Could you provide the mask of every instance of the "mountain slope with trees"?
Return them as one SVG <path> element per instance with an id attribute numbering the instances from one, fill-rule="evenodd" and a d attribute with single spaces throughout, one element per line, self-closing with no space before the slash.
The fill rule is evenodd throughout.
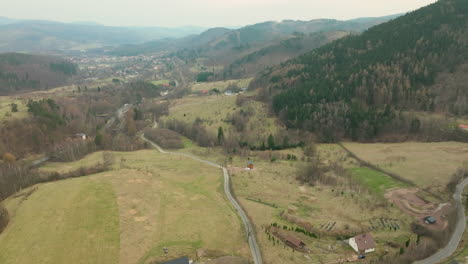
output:
<path id="1" fill-rule="evenodd" d="M 23 54 L 19 53 L 5 53 L 0 55 L 0 95 L 5 95 L 28 91 L 32 91 L 57 87 L 65 85 L 71 77 L 72 78 L 77 73 L 78 69 L 76 65 L 58 57 L 34 55 Z"/>
<path id="2" fill-rule="evenodd" d="M 276 67 L 266 70 L 253 81 L 251 88 L 261 87 L 263 97 L 271 99 L 273 110 L 291 127 L 297 127 L 316 132 L 325 140 L 331 141 L 344 137 L 363 140 L 369 140 L 388 130 L 418 132 L 422 127 L 420 119 L 414 118 L 405 121 L 401 110 L 408 111 L 447 112 L 457 115 L 468 115 L 468 92 L 459 81 L 464 79 L 468 57 L 466 50 L 468 43 L 468 2 L 461 0 L 442 0 L 433 4 L 386 23 L 374 27 L 360 35 L 346 37 Z"/>
<path id="3" fill-rule="evenodd" d="M 5 18 L 0 18 L 0 52 L 64 52 L 72 50 L 78 51 L 84 49 L 100 48 L 106 46 L 111 46 L 142 43 L 157 39 L 170 38 L 180 38 L 192 34 L 199 34 L 203 29 L 195 27 L 168 28 L 158 27 L 114 27 L 88 23 L 63 23 L 51 21 L 22 20 L 18 21 Z"/>

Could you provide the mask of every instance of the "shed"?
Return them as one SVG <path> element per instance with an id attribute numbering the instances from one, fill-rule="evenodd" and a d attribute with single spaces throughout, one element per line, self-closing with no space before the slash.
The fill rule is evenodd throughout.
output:
<path id="1" fill-rule="evenodd" d="M 465 125 L 461 124 L 460 123 L 459 128 L 463 130 L 468 131 L 468 125 Z"/>
<path id="2" fill-rule="evenodd" d="M 86 140 L 87 139 L 87 135 L 84 133 L 79 133 L 75 134 L 75 137 L 79 139 Z"/>
<path id="3" fill-rule="evenodd" d="M 285 241 L 286 244 L 294 248 L 303 248 L 307 245 L 304 243 L 298 238 L 291 235 L 287 235 L 289 236 L 286 236 Z"/>
<path id="4" fill-rule="evenodd" d="M 190 261 L 188 257 L 183 257 L 181 258 L 180 258 L 172 260 L 165 262 L 159 263 L 162 264 L 190 264 Z"/>
<path id="5" fill-rule="evenodd" d="M 248 160 L 247 165 L 247 167 L 251 170 L 255 169 L 254 168 L 254 165 L 252 160 Z"/>
<path id="6" fill-rule="evenodd" d="M 349 239 L 349 245 L 359 254 L 363 254 L 373 252 L 375 251 L 376 245 L 374 240 L 370 233 L 366 233 L 368 234 L 362 234 Z"/>

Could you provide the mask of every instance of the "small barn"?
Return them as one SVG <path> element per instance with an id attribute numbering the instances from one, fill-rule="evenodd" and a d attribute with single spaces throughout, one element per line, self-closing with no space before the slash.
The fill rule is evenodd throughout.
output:
<path id="1" fill-rule="evenodd" d="M 165 262 L 159 263 L 162 264 L 190 264 L 192 263 L 189 259 L 188 257 L 184 257 L 180 258 L 172 260 Z"/>
<path id="2" fill-rule="evenodd" d="M 459 127 L 460 129 L 468 132 L 468 125 L 464 125 L 460 124 Z"/>
<path id="3" fill-rule="evenodd" d="M 304 249 L 306 245 L 305 243 L 298 238 L 291 235 L 287 235 L 285 238 L 285 243 L 289 246 L 293 248 L 302 249 Z"/>
<path id="4" fill-rule="evenodd" d="M 83 140 L 86 140 L 87 139 L 87 135 L 84 133 L 77 133 L 76 135 L 75 133 L 75 138 Z"/>
<path id="5" fill-rule="evenodd" d="M 252 170 L 254 169 L 254 165 L 252 160 L 248 160 L 247 165 L 247 169 L 248 167 L 251 171 Z"/>
<path id="6" fill-rule="evenodd" d="M 349 245 L 359 254 L 363 254 L 367 253 L 374 252 L 376 248 L 376 244 L 371 234 L 367 233 L 368 234 L 362 234 L 349 239 Z"/>

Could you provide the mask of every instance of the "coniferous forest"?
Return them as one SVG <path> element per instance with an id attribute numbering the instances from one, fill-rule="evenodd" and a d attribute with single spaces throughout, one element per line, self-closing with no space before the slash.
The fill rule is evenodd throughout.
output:
<path id="1" fill-rule="evenodd" d="M 463 0 L 443 0 L 436 3 L 391 21 L 372 28 L 362 34 L 346 37 L 276 67 L 265 70 L 251 84 L 253 88 L 262 87 L 274 110 L 288 126 L 310 130 L 320 135 L 324 141 L 333 141 L 346 136 L 354 140 L 370 140 L 380 135 L 384 131 L 399 129 L 416 132 L 421 129 L 421 119 L 402 113 L 410 111 L 441 112 L 457 115 L 468 115 L 468 90 L 459 82 L 449 82 L 453 79 L 462 80 L 468 59 L 468 2 Z M 405 128 L 398 128 L 398 122 L 404 120 Z"/>

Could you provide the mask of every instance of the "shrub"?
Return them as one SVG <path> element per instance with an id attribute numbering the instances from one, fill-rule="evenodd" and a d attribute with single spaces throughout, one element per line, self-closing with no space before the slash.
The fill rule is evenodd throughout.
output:
<path id="1" fill-rule="evenodd" d="M 154 129 L 149 129 L 145 131 L 145 135 L 151 140 L 155 142 L 159 145 L 164 148 L 173 149 L 179 149 L 184 147 L 184 144 L 181 135 L 174 131 L 167 129 L 161 128 L 158 128 Z"/>

